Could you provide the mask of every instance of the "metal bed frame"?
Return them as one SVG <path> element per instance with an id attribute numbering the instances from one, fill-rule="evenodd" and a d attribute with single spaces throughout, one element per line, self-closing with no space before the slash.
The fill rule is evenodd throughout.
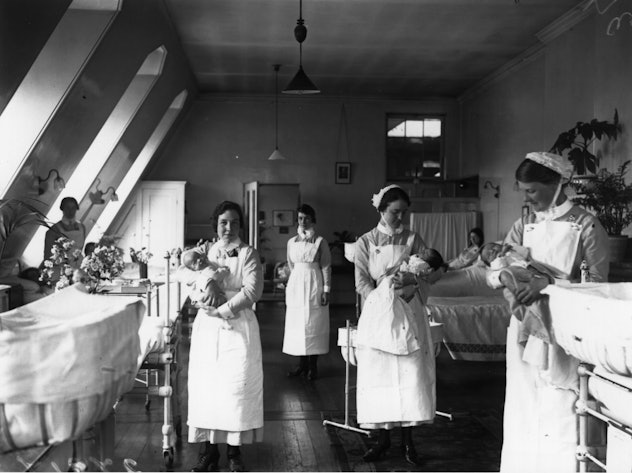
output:
<path id="1" fill-rule="evenodd" d="M 610 427 L 614 428 L 626 435 L 632 440 L 632 425 L 625 425 L 618 421 L 601 412 L 595 408 L 595 401 L 590 399 L 588 385 L 589 378 L 593 377 L 594 381 L 601 383 L 605 383 L 616 388 L 632 394 L 631 389 L 593 372 L 593 366 L 586 363 L 580 363 L 578 368 L 579 380 L 579 398 L 576 404 L 576 413 L 579 418 L 579 433 L 576 457 L 579 463 L 579 471 L 583 473 L 587 471 L 588 461 L 594 463 L 605 471 L 610 471 L 604 463 L 594 455 L 594 449 L 589 446 L 587 441 L 588 423 L 588 417 L 589 415 L 606 423 Z"/>

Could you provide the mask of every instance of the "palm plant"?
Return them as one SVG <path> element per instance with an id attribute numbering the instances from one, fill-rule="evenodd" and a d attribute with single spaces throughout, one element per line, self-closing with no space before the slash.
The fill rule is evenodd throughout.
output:
<path id="1" fill-rule="evenodd" d="M 605 121 L 600 121 L 595 118 L 588 122 L 577 122 L 575 126 L 559 135 L 552 147 L 550 151 L 555 153 L 561 155 L 568 150 L 567 157 L 574 167 L 576 174 L 581 175 L 585 175 L 587 170 L 594 175 L 597 171 L 599 163 L 599 158 L 590 152 L 589 148 L 594 141 L 604 138 L 612 139 L 616 140 L 621 131 L 621 127 L 618 116 L 618 111 L 615 109 L 614 119 L 612 123 Z"/>
<path id="2" fill-rule="evenodd" d="M 24 226 L 31 224 L 44 226 L 48 228 L 50 227 L 45 215 L 32 204 L 19 199 L 11 198 L 9 199 L 0 199 L 0 265 L 4 258 L 4 254 L 8 240 L 14 232 Z"/>
<path id="3" fill-rule="evenodd" d="M 625 183 L 625 175 L 631 162 L 628 160 L 618 167 L 617 172 L 610 172 L 605 169 L 601 169 L 595 178 L 584 184 L 577 184 L 578 196 L 573 199 L 578 204 L 593 210 L 609 235 L 615 236 L 620 235 L 627 226 L 632 223 L 632 186 Z"/>

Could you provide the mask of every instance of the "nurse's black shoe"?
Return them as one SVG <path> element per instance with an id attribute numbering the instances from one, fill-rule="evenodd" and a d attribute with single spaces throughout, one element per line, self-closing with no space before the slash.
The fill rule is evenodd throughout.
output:
<path id="1" fill-rule="evenodd" d="M 296 377 L 302 375 L 307 375 L 309 370 L 309 366 L 308 357 L 306 356 L 300 356 L 300 360 L 299 365 L 298 367 L 292 370 L 287 372 L 287 376 L 290 377 Z"/>
<path id="2" fill-rule="evenodd" d="M 414 445 L 410 444 L 411 445 L 403 445 L 402 450 L 404 457 L 407 463 L 418 466 L 423 464 L 417 453 Z"/>
<path id="3" fill-rule="evenodd" d="M 206 443 L 206 445 L 201 452 L 199 456 L 198 463 L 192 467 L 190 471 L 197 472 L 208 472 L 219 471 L 219 466 L 218 466 L 220 455 L 218 448 L 216 444 L 212 444 Z"/>
<path id="4" fill-rule="evenodd" d="M 378 461 L 384 458 L 391 444 L 390 441 L 390 434 L 388 430 L 384 429 L 380 429 L 377 444 L 370 448 L 362 457 L 364 461 L 369 462 L 373 462 Z"/>
<path id="5" fill-rule="evenodd" d="M 317 379 L 318 375 L 317 360 L 318 355 L 310 355 L 309 357 L 309 361 L 307 375 L 308 380 L 312 381 L 316 379 Z"/>
<path id="6" fill-rule="evenodd" d="M 240 450 L 238 446 L 234 446 L 228 445 L 227 448 L 228 463 L 229 471 L 234 472 L 244 472 L 245 468 L 243 463 L 241 459 L 241 455 Z"/>

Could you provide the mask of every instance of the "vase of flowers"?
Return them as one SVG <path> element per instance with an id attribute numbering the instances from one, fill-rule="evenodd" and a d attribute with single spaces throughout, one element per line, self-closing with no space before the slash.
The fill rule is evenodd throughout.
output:
<path id="1" fill-rule="evenodd" d="M 81 250 L 75 247 L 75 241 L 62 236 L 55 241 L 51 249 L 51 256 L 44 261 L 39 280 L 49 287 L 54 287 L 57 291 L 62 289 L 75 283 L 74 272 L 80 265 L 83 257 Z"/>
<path id="2" fill-rule="evenodd" d="M 97 292 L 100 285 L 105 281 L 111 280 L 123 273 L 124 265 L 122 254 L 122 250 L 111 244 L 98 244 L 92 253 L 84 258 L 81 264 L 81 269 L 87 279 L 86 284 L 90 292 Z"/>
<path id="3" fill-rule="evenodd" d="M 130 248 L 130 257 L 133 263 L 138 263 L 139 275 L 140 279 L 148 279 L 148 263 L 149 259 L 153 256 L 145 246 L 138 251 L 133 248 Z"/>

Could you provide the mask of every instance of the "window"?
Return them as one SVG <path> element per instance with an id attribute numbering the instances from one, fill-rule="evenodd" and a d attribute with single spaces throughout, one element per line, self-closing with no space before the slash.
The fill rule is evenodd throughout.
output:
<path id="1" fill-rule="evenodd" d="M 444 140 L 443 117 L 439 116 L 413 115 L 402 115 L 388 114 L 387 119 L 386 153 L 387 165 L 387 181 L 417 181 L 423 179 L 444 179 L 443 166 Z"/>

